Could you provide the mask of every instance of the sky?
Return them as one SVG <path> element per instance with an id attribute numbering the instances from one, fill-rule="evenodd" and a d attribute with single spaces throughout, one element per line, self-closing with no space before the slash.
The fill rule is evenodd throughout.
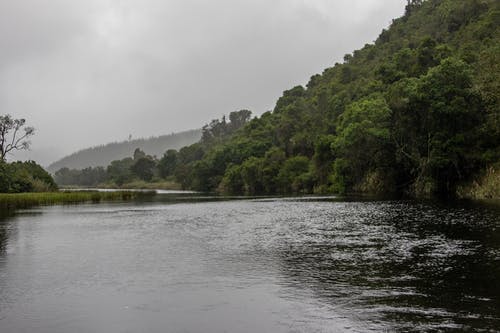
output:
<path id="1" fill-rule="evenodd" d="M 130 134 L 134 138 L 155 136 L 199 127 L 234 110 L 250 109 L 255 116 L 271 109 L 283 91 L 299 84 L 305 85 L 311 76 L 342 61 L 343 55 L 374 41 L 382 30 L 404 12 L 405 0 L 87 0 L 2 0 L 0 6 L 0 114 L 10 114 L 16 118 L 25 118 L 28 124 L 37 128 L 30 151 L 10 158 L 32 158 L 44 165 L 82 148 L 127 139 Z"/>

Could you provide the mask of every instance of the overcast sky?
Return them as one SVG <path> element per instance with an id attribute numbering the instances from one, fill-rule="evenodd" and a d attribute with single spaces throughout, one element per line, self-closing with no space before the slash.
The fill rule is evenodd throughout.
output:
<path id="1" fill-rule="evenodd" d="M 401 0 L 110 0 L 1 0 L 0 8 L 0 113 L 26 118 L 28 123 L 37 129 L 29 156 L 45 165 L 66 154 L 82 148 L 127 138 L 129 134 L 136 138 L 163 134 L 200 127 L 212 119 L 242 108 L 250 109 L 257 115 L 271 109 L 282 91 L 299 84 L 305 84 L 311 76 L 341 60 L 343 55 L 374 41 L 382 29 L 390 24 L 391 20 L 402 15 L 406 1 Z"/>

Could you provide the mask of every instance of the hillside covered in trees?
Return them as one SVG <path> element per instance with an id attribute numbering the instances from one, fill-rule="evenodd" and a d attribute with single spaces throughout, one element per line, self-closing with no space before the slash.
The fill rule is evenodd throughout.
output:
<path id="1" fill-rule="evenodd" d="M 79 169 L 83 169 L 89 167 L 96 167 L 100 166 L 105 167 L 110 164 L 112 160 L 119 160 L 132 155 L 134 150 L 138 148 L 153 156 L 161 156 L 167 149 L 178 149 L 184 146 L 192 144 L 198 141 L 201 136 L 201 130 L 198 129 L 143 139 L 136 139 L 120 142 L 116 142 L 90 148 L 84 149 L 65 157 L 51 164 L 47 169 L 49 172 L 53 173 L 62 168 Z"/>
<path id="2" fill-rule="evenodd" d="M 112 187 L 140 188 L 148 187 L 172 189 L 176 189 L 179 185 L 173 182 L 173 172 L 179 170 L 176 166 L 184 160 L 183 157 L 186 153 L 195 159 L 203 157 L 195 150 L 191 150 L 189 146 L 181 149 L 179 154 L 175 149 L 169 149 L 164 152 L 160 158 L 148 154 L 139 148 L 136 148 L 131 155 L 121 159 L 113 160 L 106 168 L 101 166 L 93 167 L 88 167 L 81 169 L 72 169 L 65 167 L 61 168 L 55 172 L 55 180 L 59 185 L 66 186 L 80 186 L 93 187 L 97 186 Z M 241 110 L 230 113 L 228 123 L 223 117 L 223 121 L 214 120 L 211 124 L 204 127 L 202 141 L 210 140 L 208 136 L 214 134 L 227 137 L 232 135 L 248 122 L 252 113 L 247 110 Z"/>
<path id="3" fill-rule="evenodd" d="M 201 141 L 173 153 L 165 176 L 173 176 L 185 189 L 240 194 L 313 193 L 344 193 L 349 192 L 410 194 L 418 196 L 456 193 L 458 186 L 469 182 L 489 167 L 498 182 L 498 170 L 500 134 L 499 98 L 500 90 L 500 2 L 493 0 L 412 0 L 403 16 L 394 20 L 388 29 L 382 31 L 375 43 L 346 55 L 342 64 L 338 63 L 311 78 L 306 87 L 297 86 L 284 92 L 273 110 L 249 121 L 238 131 L 226 132 L 226 119 L 213 121 L 204 128 Z"/>

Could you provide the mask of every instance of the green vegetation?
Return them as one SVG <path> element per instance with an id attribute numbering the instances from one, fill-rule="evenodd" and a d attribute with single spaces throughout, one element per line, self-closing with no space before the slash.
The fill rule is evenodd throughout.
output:
<path id="1" fill-rule="evenodd" d="M 15 119 L 10 115 L 0 115 L 0 161 L 6 161 L 7 154 L 17 150 L 25 150 L 29 149 L 30 143 L 29 138 L 34 135 L 35 128 L 26 126 L 26 119 Z"/>
<path id="2" fill-rule="evenodd" d="M 169 149 L 159 160 L 143 153 L 111 162 L 107 169 L 83 169 L 79 176 L 93 174 L 89 181 L 80 181 L 74 184 L 95 184 L 103 180 L 119 186 L 134 181 L 150 182 L 165 179 L 174 180 L 185 189 L 233 194 L 344 193 L 395 194 L 417 196 L 450 195 L 461 194 L 485 169 L 497 176 L 500 157 L 500 2 L 493 0 L 412 0 L 403 17 L 394 20 L 389 28 L 383 31 L 374 43 L 345 56 L 342 64 L 338 63 L 311 78 L 306 87 L 298 86 L 284 92 L 276 103 L 274 110 L 253 119 L 249 110 L 232 112 L 228 119 L 214 120 L 202 128 L 201 141 L 177 150 Z M 61 169 L 55 176 L 59 184 L 67 183 L 63 176 L 74 171 Z"/>
<path id="3" fill-rule="evenodd" d="M 89 167 L 95 168 L 100 166 L 105 167 L 110 164 L 112 160 L 119 160 L 131 155 L 135 148 L 139 148 L 144 151 L 153 156 L 160 156 L 168 149 L 178 149 L 184 146 L 197 142 L 201 136 L 201 129 L 196 129 L 177 133 L 144 139 L 131 139 L 121 142 L 116 142 L 90 148 L 84 149 L 63 158 L 51 164 L 47 169 L 49 172 L 54 173 L 62 168 L 75 169 L 79 170 Z"/>
<path id="4" fill-rule="evenodd" d="M 96 203 L 103 201 L 115 201 L 130 200 L 142 196 L 153 195 L 151 193 L 124 191 L 110 192 L 78 191 L 76 192 L 58 192 L 36 193 L 0 193 L 0 208 L 5 209 L 10 209 L 27 208 L 42 205 L 67 204 L 73 204 L 89 202 Z"/>
<path id="5" fill-rule="evenodd" d="M 57 186 L 52 178 L 43 168 L 33 161 L 21 162 L 7 163 L 7 155 L 13 151 L 29 149 L 30 145 L 29 138 L 34 135 L 35 128 L 27 126 L 25 119 L 15 119 L 8 115 L 0 115 L 0 193 L 40 192 L 57 190 Z"/>
<path id="6" fill-rule="evenodd" d="M 7 163 L 6 158 L 7 154 L 13 150 L 28 149 L 30 143 L 26 139 L 33 135 L 34 131 L 33 127 L 25 127 L 25 119 L 13 119 L 10 115 L 0 116 L 0 209 L 3 212 L 19 208 L 26 208 L 38 205 L 61 204 L 70 204 L 86 202 L 91 202 L 95 203 L 103 201 L 129 200 L 139 196 L 150 195 L 156 192 L 132 192 L 128 191 L 114 192 L 89 192 L 85 191 L 73 192 L 58 192 L 56 184 L 50 174 L 46 171 L 34 161 Z M 138 159 L 141 160 L 145 158 L 145 154 Z"/>
<path id="7" fill-rule="evenodd" d="M 0 193 L 40 192 L 48 192 L 57 190 L 57 185 L 49 174 L 40 166 L 33 161 L 7 163 L 0 160 Z"/>
<path id="8" fill-rule="evenodd" d="M 171 179 L 173 177 L 161 177 L 162 173 L 161 165 L 164 165 L 164 159 L 158 160 L 154 157 L 146 154 L 141 150 L 137 148 L 134 152 L 133 158 L 129 157 L 119 160 L 112 161 L 106 169 L 102 167 L 89 167 L 82 170 L 63 168 L 59 170 L 55 173 L 55 180 L 60 186 L 67 187 L 103 187 L 107 188 L 146 189 L 180 189 L 179 185 Z"/>
<path id="9" fill-rule="evenodd" d="M 55 180 L 58 185 L 67 187 L 74 186 L 118 188 L 134 189 L 138 188 L 153 189 L 167 189 L 176 190 L 181 188 L 181 183 L 175 181 L 181 178 L 183 173 L 182 164 L 191 161 L 199 160 L 202 156 L 202 150 L 196 144 L 183 148 L 178 152 L 169 148 L 159 160 L 154 156 L 148 155 L 140 149 L 136 148 L 132 157 L 127 157 L 120 160 L 111 161 L 107 168 L 99 167 L 88 167 L 82 170 L 62 168 L 55 172 Z M 221 142 L 243 126 L 250 119 L 251 113 L 247 110 L 235 111 L 229 115 L 230 122 L 216 120 L 204 127 L 201 142 L 211 146 L 217 142 Z"/>
<path id="10" fill-rule="evenodd" d="M 169 180 L 165 180 L 153 181 L 148 182 L 141 180 L 136 180 L 131 182 L 125 183 L 119 186 L 114 183 L 105 183 L 101 184 L 103 188 L 114 189 L 140 189 L 159 190 L 157 189 L 166 190 L 181 190 L 181 186 L 177 183 L 173 181 Z"/>
<path id="11" fill-rule="evenodd" d="M 249 121 L 249 115 L 238 119 L 237 131 L 225 119 L 213 121 L 204 128 L 200 142 L 166 154 L 160 168 L 162 176 L 173 176 L 184 188 L 202 191 L 241 194 L 356 192 L 405 194 L 414 196 L 453 195 L 461 185 L 472 181 L 475 175 L 499 161 L 500 147 L 499 67 L 500 59 L 500 2 L 491 0 L 430 0 L 426 1 L 411 1 L 404 16 L 394 20 L 389 29 L 382 31 L 376 42 L 345 56 L 344 61 L 311 78 L 306 87 L 298 86 L 284 92 L 272 111 Z"/>
<path id="12" fill-rule="evenodd" d="M 498 166 L 495 167 L 491 166 L 482 172 L 471 182 L 462 186 L 459 186 L 458 191 L 459 196 L 463 198 L 474 199 L 496 199 L 500 198 L 500 167 Z"/>

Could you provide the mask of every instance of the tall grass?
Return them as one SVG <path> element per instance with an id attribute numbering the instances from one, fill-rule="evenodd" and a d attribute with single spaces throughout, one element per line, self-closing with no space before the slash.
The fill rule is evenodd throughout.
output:
<path id="1" fill-rule="evenodd" d="M 458 196 L 463 198 L 474 199 L 500 199 L 500 165 L 498 162 L 497 164 L 489 167 L 478 177 L 470 183 L 465 185 L 458 188 Z"/>
<path id="2" fill-rule="evenodd" d="M 135 192 L 129 191 L 107 192 L 84 191 L 79 191 L 75 192 L 54 192 L 32 193 L 18 193 L 12 194 L 4 193 L 0 193 L 0 209 L 6 209 L 27 208 L 42 205 L 67 204 L 73 204 L 89 202 L 96 203 L 103 201 L 122 201 L 131 200 L 141 196 L 153 195 L 153 193 L 147 192 Z"/>

